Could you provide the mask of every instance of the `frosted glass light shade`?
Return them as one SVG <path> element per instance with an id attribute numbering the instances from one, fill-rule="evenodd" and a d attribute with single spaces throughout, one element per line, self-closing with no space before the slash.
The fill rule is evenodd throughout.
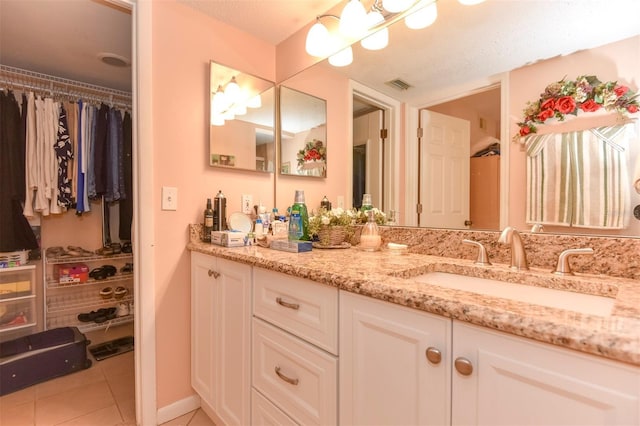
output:
<path id="1" fill-rule="evenodd" d="M 235 75 L 227 85 L 226 85 L 224 93 L 228 103 L 231 104 L 237 102 L 240 94 L 240 88 L 236 81 Z"/>
<path id="2" fill-rule="evenodd" d="M 353 55 L 351 46 L 349 46 L 344 49 L 329 57 L 328 60 L 331 65 L 338 67 L 346 66 L 352 63 L 353 59 Z"/>
<path id="3" fill-rule="evenodd" d="M 260 94 L 257 95 L 251 98 L 247 101 L 247 107 L 252 108 L 259 108 L 262 106 Z"/>
<path id="4" fill-rule="evenodd" d="M 414 0 L 383 0 L 382 4 L 384 9 L 391 13 L 395 13 L 404 11 L 412 5 Z"/>
<path id="5" fill-rule="evenodd" d="M 437 17 L 437 7 L 435 1 L 430 4 L 412 13 L 405 18 L 405 23 L 408 28 L 413 29 L 422 29 L 427 27 L 434 23 Z M 433 0 L 421 0 L 419 4 L 427 4 Z"/>
<path id="6" fill-rule="evenodd" d="M 245 115 L 247 113 L 247 109 L 246 105 L 242 104 L 236 104 L 238 105 L 234 105 L 233 110 L 234 115 L 237 116 Z"/>
<path id="7" fill-rule="evenodd" d="M 362 47 L 369 50 L 379 50 L 384 48 L 388 45 L 389 37 L 389 32 L 387 27 L 385 27 L 365 38 L 361 42 Z M 367 28 L 370 29 L 383 22 L 384 18 L 380 12 L 373 10 L 367 14 Z"/>
<path id="8" fill-rule="evenodd" d="M 366 32 L 367 26 L 367 13 L 365 8 L 359 0 L 349 0 L 342 11 L 340 18 L 339 29 L 340 33 L 348 37 L 357 38 L 361 36 Z"/>
<path id="9" fill-rule="evenodd" d="M 328 30 L 323 24 L 317 21 L 310 29 L 307 35 L 306 40 L 305 48 L 308 54 L 318 57 L 322 57 L 326 55 L 327 46 L 327 42 L 330 38 Z"/>
<path id="10" fill-rule="evenodd" d="M 223 111 L 227 108 L 228 104 L 224 93 L 221 86 L 219 85 L 217 90 L 213 97 L 212 104 L 212 112 L 219 113 Z"/>
<path id="11" fill-rule="evenodd" d="M 211 125 L 217 126 L 221 126 L 224 125 L 225 121 L 220 114 L 213 111 L 212 110 L 211 117 Z"/>

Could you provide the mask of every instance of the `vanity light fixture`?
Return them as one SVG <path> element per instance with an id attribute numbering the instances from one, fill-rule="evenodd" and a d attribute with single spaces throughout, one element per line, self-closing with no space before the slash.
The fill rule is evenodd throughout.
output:
<path id="1" fill-rule="evenodd" d="M 234 75 L 226 86 L 224 92 L 225 96 L 230 104 L 234 103 L 238 101 L 240 96 L 240 88 L 236 81 L 235 75 Z"/>
<path id="2" fill-rule="evenodd" d="M 316 21 L 310 28 L 307 34 L 305 45 L 306 53 L 316 57 L 329 57 L 329 62 L 335 66 L 345 66 L 351 63 L 353 54 L 349 44 L 355 39 L 361 39 L 362 47 L 369 50 L 379 50 L 387 46 L 389 39 L 388 26 L 397 21 L 404 18 L 406 26 L 411 29 L 423 29 L 434 23 L 437 18 L 437 0 L 373 0 L 368 14 L 361 0 L 347 0 L 340 17 L 329 14 L 320 15 L 316 17 Z M 337 34 L 331 34 L 327 28 L 320 20 L 326 17 L 331 17 L 339 20 Z M 486 0 L 458 0 L 460 4 L 469 5 L 481 3 Z"/>

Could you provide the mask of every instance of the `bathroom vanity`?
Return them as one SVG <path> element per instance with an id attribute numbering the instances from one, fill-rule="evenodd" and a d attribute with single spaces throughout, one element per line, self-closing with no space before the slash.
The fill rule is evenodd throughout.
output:
<path id="1" fill-rule="evenodd" d="M 639 424 L 640 411 L 640 290 L 636 279 L 579 274 L 568 277 L 553 276 L 548 270 L 534 267 L 529 271 L 513 271 L 504 263 L 477 267 L 472 260 L 413 253 L 394 255 L 384 251 L 369 253 L 356 250 L 315 250 L 310 253 L 292 254 L 254 246 L 228 249 L 200 243 L 193 228 L 188 248 L 192 251 L 192 383 L 202 400 L 202 407 L 215 421 L 225 424 L 517 424 Z M 458 289 L 427 282 L 432 272 L 504 282 L 583 296 L 588 295 L 606 302 L 595 311 L 583 306 L 555 307 L 543 300 L 535 303 L 488 294 L 479 288 Z"/>

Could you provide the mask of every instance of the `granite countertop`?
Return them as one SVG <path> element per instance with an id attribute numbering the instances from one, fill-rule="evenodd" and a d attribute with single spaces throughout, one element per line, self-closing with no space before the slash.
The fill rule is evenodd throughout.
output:
<path id="1" fill-rule="evenodd" d="M 307 253 L 289 253 L 256 246 L 227 248 L 200 242 L 196 232 L 192 230 L 187 249 L 312 280 L 347 291 L 521 336 L 640 366 L 640 283 L 634 279 L 579 274 L 567 277 L 554 276 L 548 269 L 533 268 L 529 271 L 511 271 L 507 265 L 494 263 L 490 266 L 479 266 L 468 260 L 411 253 L 393 254 L 387 251 L 365 252 L 356 248 L 340 249 L 316 249 Z M 452 272 L 460 274 L 573 291 L 615 298 L 611 315 L 601 316 L 554 308 L 417 282 L 411 278 L 431 271 Z"/>

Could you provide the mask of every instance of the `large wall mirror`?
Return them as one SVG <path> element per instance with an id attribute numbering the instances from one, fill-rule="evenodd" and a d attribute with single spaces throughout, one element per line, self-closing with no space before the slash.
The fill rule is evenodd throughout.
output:
<path id="1" fill-rule="evenodd" d="M 284 86 L 280 86 L 279 102 L 280 118 L 280 173 L 284 175 L 290 175 L 320 177 L 326 177 L 327 169 L 327 122 L 326 101 L 303 92 Z"/>
<path id="2" fill-rule="evenodd" d="M 274 172 L 276 163 L 275 154 L 275 83 L 225 66 L 212 61 L 210 65 L 210 116 L 209 162 L 210 166 L 264 172 Z"/>
<path id="3" fill-rule="evenodd" d="M 423 109 L 452 116 L 463 111 L 472 127 L 468 157 L 490 151 L 493 144 L 500 143 L 493 160 L 471 160 L 470 163 L 492 163 L 489 168 L 498 191 L 498 207 L 491 216 L 483 219 L 485 224 L 475 229 L 496 230 L 511 223 L 521 210 L 524 219 L 524 203 L 514 206 L 508 199 L 526 193 L 524 149 L 511 142 L 514 130 L 513 122 L 518 118 L 527 101 L 534 101 L 546 85 L 565 77 L 574 78 L 581 74 L 612 74 L 604 77 L 607 81 L 619 78 L 634 89 L 638 89 L 638 36 L 640 29 L 630 16 L 640 12 L 639 3 L 632 1 L 622 1 L 616 13 L 606 2 L 590 2 L 588 8 L 577 11 L 575 2 L 506 2 L 490 1 L 471 7 L 462 6 L 456 1 L 438 2 L 438 19 L 432 27 L 416 31 L 408 30 L 401 20 L 389 28 L 390 45 L 382 51 L 367 51 L 357 43 L 353 45 L 353 64 L 341 68 L 331 67 L 326 60 L 313 67 L 325 67 L 352 80 L 365 89 L 357 94 L 353 102 L 355 119 L 363 114 L 355 108 L 373 108 L 375 115 L 392 113 L 397 114 L 398 123 L 406 132 L 390 129 L 383 145 L 389 151 L 377 151 L 368 159 L 358 161 L 362 164 L 378 164 L 378 170 L 372 169 L 370 175 L 362 174 L 362 170 L 351 169 L 354 185 L 347 203 L 357 204 L 365 179 L 376 182 L 369 186 L 371 192 L 380 192 L 379 203 L 386 211 L 398 209 L 398 225 L 418 225 L 414 222 L 403 220 L 406 214 L 416 216 L 416 204 L 420 200 L 418 140 L 413 129 L 419 126 Z M 554 72 L 532 86 L 533 78 L 514 71 L 528 64 L 537 65 L 546 61 L 563 61 L 565 56 L 575 52 L 591 57 L 591 61 L 584 61 L 579 72 L 570 65 L 557 67 Z M 540 37 L 522 29 L 531 26 L 531 11 L 536 14 L 535 22 L 555 22 L 571 35 L 571 46 L 555 36 L 548 42 L 528 42 L 528 37 Z M 626 40 L 636 48 L 603 59 L 595 49 Z M 588 35 L 581 29 L 597 16 L 616 23 L 614 28 Z M 638 226 L 621 231 L 595 230 L 592 234 L 639 236 Z M 545 232 L 584 233 L 590 230 L 547 226 Z M 637 146 L 629 150 L 629 165 L 633 167 L 639 154 Z M 475 197 L 487 202 L 487 193 L 472 189 L 469 198 Z M 391 102 L 378 100 L 392 98 L 403 107 L 395 112 Z M 630 207 L 640 204 L 639 194 L 631 194 Z M 518 92 L 527 87 L 535 89 L 535 93 L 523 96 Z M 424 218 L 419 226 L 442 227 Z M 371 105 L 363 105 L 362 98 L 375 100 Z M 636 71 L 629 72 L 631 61 L 636 61 Z M 403 91 L 397 88 L 404 82 L 411 86 Z M 638 222 L 630 213 L 629 222 L 633 224 Z M 621 10 L 625 16 L 620 20 L 616 18 Z M 356 139 L 356 150 L 364 150 Z M 350 126 L 356 129 L 360 125 L 353 121 Z M 464 224 L 444 227 L 464 228 Z M 523 222 L 518 229 L 528 230 Z M 509 12 L 509 19 L 505 19 L 504 10 Z M 385 119 L 393 122 L 394 118 L 385 115 Z M 457 103 L 462 96 L 469 99 Z"/>

